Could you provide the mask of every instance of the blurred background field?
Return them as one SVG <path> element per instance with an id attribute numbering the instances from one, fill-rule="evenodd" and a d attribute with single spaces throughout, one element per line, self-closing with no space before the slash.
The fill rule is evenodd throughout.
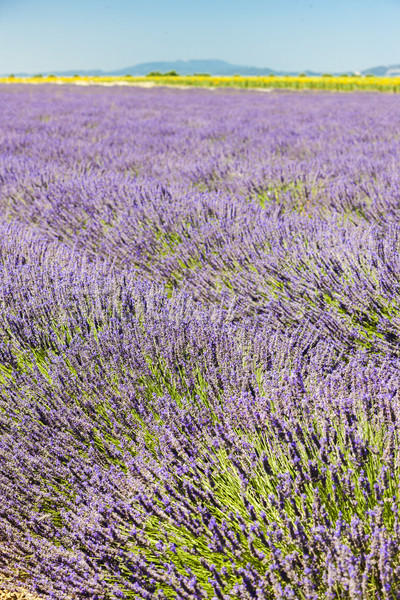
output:
<path id="1" fill-rule="evenodd" d="M 324 76 L 279 76 L 273 75 L 264 77 L 258 76 L 212 76 L 208 74 L 188 76 L 181 76 L 176 73 L 170 74 L 160 74 L 137 77 L 128 75 L 120 77 L 100 76 L 73 76 L 69 77 L 42 75 L 31 77 L 6 77 L 0 78 L 0 83 L 9 83 L 37 84 L 46 83 L 88 85 L 112 85 L 171 86 L 223 88 L 270 89 L 307 90 L 321 90 L 341 92 L 356 91 L 375 91 L 396 93 L 400 91 L 400 77 L 383 77 L 371 75 L 353 75 L 335 76 L 328 74 Z"/>

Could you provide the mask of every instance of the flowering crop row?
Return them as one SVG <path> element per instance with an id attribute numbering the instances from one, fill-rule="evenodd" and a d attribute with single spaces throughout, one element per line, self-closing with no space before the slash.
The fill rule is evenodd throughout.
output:
<path id="1" fill-rule="evenodd" d="M 139 85 L 149 86 L 153 85 L 187 87 L 230 88 L 283 89 L 306 90 L 351 91 L 369 91 L 392 92 L 400 92 L 400 77 L 394 76 L 385 77 L 369 75 L 365 76 L 353 75 L 331 76 L 308 76 L 304 75 L 290 76 L 271 75 L 267 76 L 221 76 L 199 75 L 170 76 L 167 74 L 155 76 L 148 75 L 144 77 L 127 75 L 123 76 L 69 76 L 39 75 L 31 77 L 18 77 L 12 76 L 0 78 L 0 83 L 11 84 L 19 83 L 36 84 L 50 83 L 65 84 L 90 85 Z"/>
<path id="2" fill-rule="evenodd" d="M 399 116 L 390 97 L 377 94 L 324 96 L 246 93 L 235 91 L 17 86 L 1 87 L 0 172 L 0 573 L 44 599 L 298 599 L 400 599 L 400 350 L 399 251 L 400 245 Z"/>

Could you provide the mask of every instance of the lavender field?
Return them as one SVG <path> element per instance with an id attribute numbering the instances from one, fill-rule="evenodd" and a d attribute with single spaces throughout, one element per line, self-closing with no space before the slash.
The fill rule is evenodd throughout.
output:
<path id="1" fill-rule="evenodd" d="M 0 569 L 10 590 L 21 584 L 42 599 L 256 600 L 400 599 L 400 112 L 392 96 L 379 94 L 338 94 L 39 86 L 0 87 Z"/>

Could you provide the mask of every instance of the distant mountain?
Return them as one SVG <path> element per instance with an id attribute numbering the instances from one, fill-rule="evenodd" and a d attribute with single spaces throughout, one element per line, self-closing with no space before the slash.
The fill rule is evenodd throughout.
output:
<path id="1" fill-rule="evenodd" d="M 171 71 L 175 71 L 181 75 L 191 75 L 197 73 L 205 73 L 216 76 L 220 75 L 231 76 L 237 74 L 245 76 L 267 76 L 271 74 L 278 75 L 297 75 L 299 71 L 278 71 L 267 67 L 263 68 L 246 65 L 239 65 L 216 59 L 200 59 L 198 60 L 188 60 L 164 61 L 141 63 L 121 69 L 109 71 L 105 71 L 97 69 L 89 70 L 81 70 L 53 71 L 52 74 L 60 76 L 72 76 L 76 74 L 82 76 L 121 76 L 129 74 L 133 76 L 144 76 L 151 72 L 158 72 L 165 73 Z M 364 75 L 369 74 L 383 76 L 400 76 L 400 64 L 397 65 L 373 67 L 356 73 Z M 310 76 L 317 76 L 323 73 L 306 70 L 303 73 Z M 16 76 L 27 76 L 34 75 L 34 73 L 15 73 Z M 332 73 L 332 75 L 338 75 L 341 73 Z M 41 74 L 50 74 L 45 71 Z"/>
<path id="2" fill-rule="evenodd" d="M 174 70 L 182 75 L 189 75 L 195 73 L 207 73 L 211 75 L 232 75 L 239 72 L 251 70 L 262 71 L 262 73 L 267 75 L 273 72 L 270 68 L 262 69 L 257 69 L 253 67 L 243 67 L 225 62 L 227 61 L 210 59 L 210 60 L 184 60 L 157 62 L 142 63 L 125 69 L 113 72 L 116 76 L 125 73 L 130 73 L 133 75 L 144 75 L 153 71 L 166 72 Z"/>
<path id="3" fill-rule="evenodd" d="M 395 64 L 397 65 L 383 66 L 379 66 L 371 68 L 361 72 L 363 74 L 372 74 L 378 76 L 400 76 L 400 64 Z"/>
<path id="4" fill-rule="evenodd" d="M 298 75 L 297 71 L 286 72 L 282 71 L 278 71 L 268 68 L 262 68 L 250 66 L 232 64 L 223 60 L 211 59 L 198 60 L 188 60 L 166 61 L 142 63 L 125 68 L 111 71 L 93 70 L 83 70 L 51 71 L 52 74 L 60 76 L 72 76 L 76 74 L 82 76 L 120 76 L 128 74 L 135 76 L 144 76 L 153 71 L 163 72 L 175 71 L 181 75 L 190 75 L 196 73 L 206 73 L 212 75 L 223 75 L 228 76 L 238 74 L 246 76 L 257 75 Z M 35 73 L 15 73 L 15 75 L 21 77 L 33 75 Z M 319 75 L 320 73 L 309 71 L 303 71 L 308 75 Z M 47 71 L 43 71 L 42 75 L 49 74 Z"/>
<path id="5" fill-rule="evenodd" d="M 223 60 L 209 59 L 204 60 L 182 60 L 162 62 L 157 62 L 141 63 L 125 69 L 114 71 L 109 74 L 116 75 L 121 75 L 127 73 L 134 75 L 145 75 L 153 71 L 166 72 L 173 70 L 182 75 L 190 75 L 196 73 L 207 73 L 211 75 L 232 75 L 236 74 L 247 75 L 268 75 L 278 73 L 270 68 L 260 68 L 248 66 L 232 64 Z"/>

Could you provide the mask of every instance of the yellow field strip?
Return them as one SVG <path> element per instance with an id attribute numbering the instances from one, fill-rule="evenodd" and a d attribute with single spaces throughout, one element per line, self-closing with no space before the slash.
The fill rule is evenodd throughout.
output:
<path id="1" fill-rule="evenodd" d="M 0 78 L 0 83 L 37 84 L 49 83 L 58 84 L 93 85 L 104 85 L 108 86 L 117 85 L 148 87 L 159 86 L 188 87 L 227 88 L 274 89 L 319 90 L 338 91 L 367 91 L 400 92 L 400 77 L 354 76 L 320 76 L 316 77 L 302 76 L 209 76 L 158 76 L 134 77 L 129 75 L 120 77 L 85 77 L 81 76 L 67 77 L 50 76 L 18 77 L 11 76 Z"/>

